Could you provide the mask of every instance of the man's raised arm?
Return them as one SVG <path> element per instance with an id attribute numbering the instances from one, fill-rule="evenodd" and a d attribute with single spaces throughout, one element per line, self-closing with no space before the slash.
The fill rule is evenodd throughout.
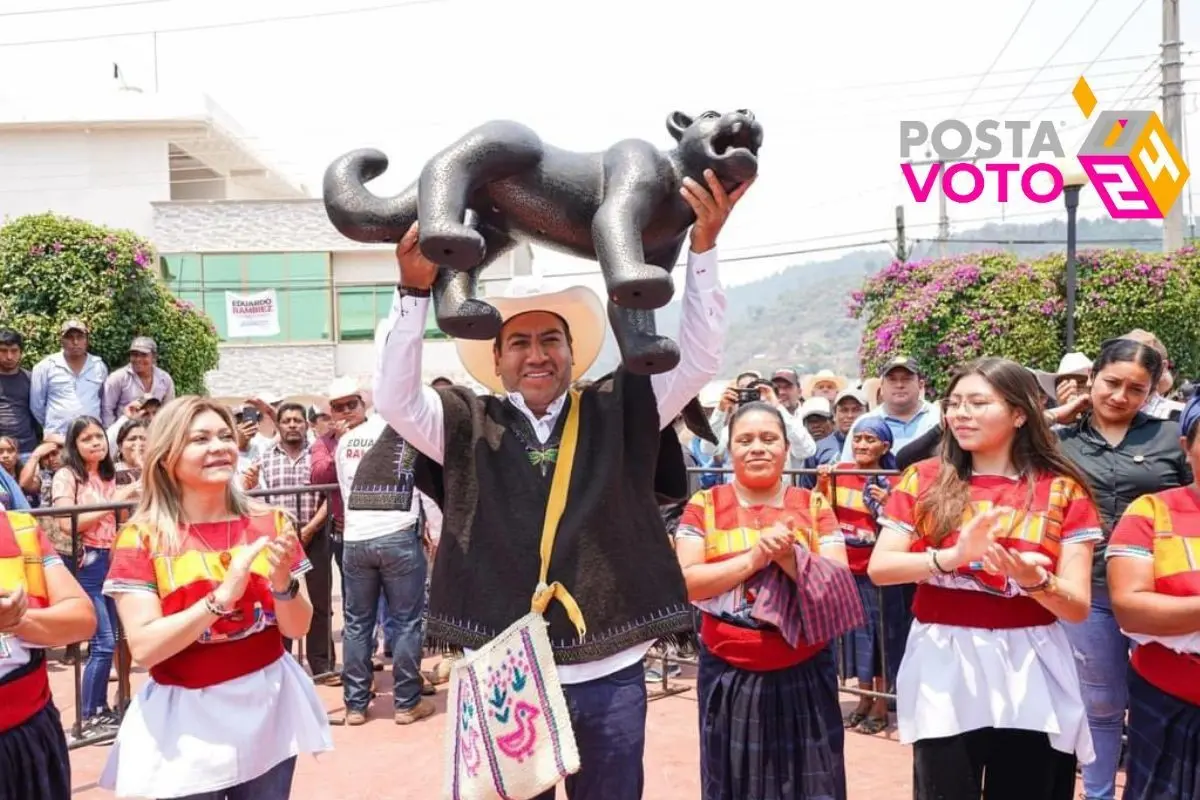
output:
<path id="1" fill-rule="evenodd" d="M 716 246 L 717 238 L 731 211 L 754 181 L 745 182 L 728 194 L 710 169 L 704 175 L 707 187 L 689 178 L 685 178 L 681 193 L 696 215 L 696 221 L 692 226 L 679 334 L 680 362 L 674 370 L 651 377 L 658 404 L 661 429 L 669 426 L 684 408 L 717 373 L 721 362 L 725 329 L 726 298 L 719 279 Z"/>
<path id="2" fill-rule="evenodd" d="M 375 410 L 403 439 L 429 458 L 441 465 L 444 458 L 444 412 L 440 396 L 430 387 L 423 385 L 421 371 L 423 338 L 430 300 L 429 293 L 437 268 L 421 255 L 417 243 L 417 229 L 415 224 L 406 234 L 396 249 L 400 268 L 400 285 L 394 294 L 391 312 L 376 330 L 376 348 L 377 360 L 373 389 Z"/>
<path id="3" fill-rule="evenodd" d="M 660 429 L 669 426 L 689 402 L 696 397 L 707 383 L 715 378 L 721 363 L 725 329 L 726 297 L 719 280 L 716 248 L 700 253 L 689 251 L 678 338 L 680 363 L 668 372 L 651 376 L 660 416 Z"/>

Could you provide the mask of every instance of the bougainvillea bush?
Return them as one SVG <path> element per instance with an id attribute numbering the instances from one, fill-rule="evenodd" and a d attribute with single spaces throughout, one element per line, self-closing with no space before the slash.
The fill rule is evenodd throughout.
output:
<path id="1" fill-rule="evenodd" d="M 1005 252 L 982 252 L 938 260 L 896 262 L 870 278 L 851 298 L 850 315 L 866 321 L 859 357 L 864 375 L 874 375 L 893 356 L 906 355 L 916 359 L 928 374 L 931 389 L 941 393 L 954 366 L 983 355 L 1007 357 L 1032 368 L 1054 370 L 1065 350 L 1065 254 L 1059 253 L 1029 262 Z M 1075 348 L 1094 358 L 1103 340 L 1141 327 L 1158 335 L 1169 351 L 1177 377 L 1200 376 L 1200 254 L 1190 246 L 1172 254 L 1154 254 L 1133 250 L 1091 250 L 1078 253 Z"/>
<path id="2" fill-rule="evenodd" d="M 90 351 L 104 359 L 111 372 L 128 362 L 128 348 L 134 336 L 153 336 L 159 348 L 159 365 L 173 376 L 178 394 L 204 394 L 204 375 L 218 365 L 218 337 L 210 320 L 187 303 L 176 299 L 161 281 L 157 268 L 157 258 L 150 244 L 129 231 L 108 229 L 80 220 L 47 214 L 17 218 L 0 228 L 0 326 L 16 329 L 25 337 L 25 368 L 30 368 L 45 355 L 60 350 L 59 327 L 66 319 L 79 318 L 91 328 Z"/>

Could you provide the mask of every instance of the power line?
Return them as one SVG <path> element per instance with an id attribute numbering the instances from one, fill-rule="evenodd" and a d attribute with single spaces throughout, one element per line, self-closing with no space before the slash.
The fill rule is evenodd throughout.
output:
<path id="1" fill-rule="evenodd" d="M 1046 61 L 1041 68 L 1039 68 L 1029 80 L 1029 86 L 1033 83 L 1041 73 L 1053 60 L 1062 50 L 1079 29 L 1099 2 L 1099 0 L 1094 0 L 1072 29 L 1063 40 Z M 1028 87 L 1023 88 L 998 115 L 1003 118 Z"/>
<path id="2" fill-rule="evenodd" d="M 263 147 L 256 143 L 265 141 L 267 137 L 226 132 L 227 136 L 244 145 L 257 159 L 272 162 L 269 166 L 287 168 L 293 172 L 302 168 L 301 164 L 294 160 L 289 150 L 289 158 L 279 158 L 276 154 L 284 152 L 275 147 Z M 168 158 L 174 161 L 195 157 L 202 160 L 207 156 L 227 153 L 229 148 L 215 147 L 186 147 L 181 152 L 169 154 Z M 81 158 L 56 159 L 38 159 L 36 163 L 37 168 L 68 167 L 78 166 Z M 90 175 L 90 171 L 69 171 L 40 174 L 37 179 L 50 178 L 66 178 Z M 938 103 L 917 107 L 910 106 L 902 109 L 906 113 L 929 112 L 949 108 L 947 104 Z M 1136 74 L 1133 69 L 1098 74 L 1094 77 L 1118 77 Z M 830 111 L 848 111 L 861 104 L 848 102 L 841 105 L 825 107 Z M 1123 81 L 1116 85 L 1095 87 L 1098 92 L 1124 87 L 1127 92 L 1128 86 Z M 934 96 L 955 93 L 942 91 L 942 92 L 908 94 L 908 97 Z M 1138 73 L 1139 77 L 1144 75 L 1157 64 L 1153 61 Z M 969 105 L 983 105 L 995 101 L 975 100 Z M 1049 94 L 1038 94 L 1028 99 L 1037 99 L 1052 96 Z M 142 170 L 147 174 L 157 174 L 159 170 Z M 877 105 L 872 113 L 879 113 Z M 988 89 L 997 89 L 1003 87 L 995 86 Z M 26 168 L 35 165 L 26 163 Z"/>
<path id="3" fill-rule="evenodd" d="M 1140 85 L 1144 77 L 1156 70 L 1161 64 L 1161 59 L 1155 59 L 1143 71 L 1126 89 L 1116 100 L 1112 105 L 1114 108 L 1124 102 L 1129 92 L 1136 86 Z M 1158 76 L 1151 76 L 1155 78 Z"/>
<path id="4" fill-rule="evenodd" d="M 59 13 L 99 10 L 104 10 L 113 8 L 160 4 L 172 1 L 170 0 L 123 0 L 119 2 L 66 7 L 44 8 L 0 12 L 0 17 L 9 17 L 43 15 Z"/>
<path id="5" fill-rule="evenodd" d="M 976 78 L 988 74 L 984 73 L 965 74 L 958 73 L 951 75 L 893 81 L 877 82 L 844 86 L 833 86 L 830 91 L 839 93 L 849 91 L 882 87 L 893 87 Z M 1038 67 L 1031 66 L 1011 68 L 1003 70 L 996 70 L 991 74 L 1000 75 L 1007 75 L 1018 74 L 1035 70 L 1039 72 L 1048 69 L 1063 69 L 1084 66 L 1087 62 L 1064 62 L 1057 64 L 1046 63 Z M 1112 63 L 1124 61 L 1138 61 L 1159 56 L 1157 52 L 1114 57 L 1100 61 L 1096 63 Z"/>
<path id="6" fill-rule="evenodd" d="M 956 118 L 975 94 L 1012 43 L 1035 4 L 1038 0 L 1031 0 L 1012 31 L 991 63 L 979 79 L 955 114 Z"/>
<path id="7" fill-rule="evenodd" d="M 394 2 L 365 7 L 340 9 L 302 14 L 281 15 L 228 22 L 123 32 L 94 34 L 47 39 L 7 42 L 0 42 L 0 47 L 20 47 L 51 44 L 57 44 L 137 36 L 200 31 L 241 27 L 278 22 L 308 20 L 382 11 L 411 6 L 442 4 L 452 0 L 403 0 L 399 2 Z"/>
<path id="8" fill-rule="evenodd" d="M 1087 64 L 1081 72 L 1086 76 L 1088 71 L 1113 43 L 1119 35 L 1142 8 L 1148 0 L 1140 0 L 1140 1 L 1103 46 L 1092 61 Z M 1034 117 L 1039 116 L 1055 104 L 1068 90 L 1064 89 L 1040 111 Z"/>

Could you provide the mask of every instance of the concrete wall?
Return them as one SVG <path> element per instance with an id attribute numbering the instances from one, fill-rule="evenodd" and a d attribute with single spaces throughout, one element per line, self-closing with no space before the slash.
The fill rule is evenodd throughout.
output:
<path id="1" fill-rule="evenodd" d="M 335 345 L 278 346 L 274 345 L 240 346 L 223 345 L 220 349 L 220 361 L 217 369 L 206 376 L 206 383 L 210 394 L 216 396 L 234 395 L 243 396 L 272 393 L 286 395 L 308 393 L 324 395 L 335 373 Z"/>
<path id="2" fill-rule="evenodd" d="M 52 212 L 84 219 L 97 224 L 130 229 L 148 238 L 154 235 L 154 212 L 151 202 L 171 200 L 168 143 L 165 132 L 121 130 L 67 131 L 11 131 L 0 131 L 0 218 Z"/>

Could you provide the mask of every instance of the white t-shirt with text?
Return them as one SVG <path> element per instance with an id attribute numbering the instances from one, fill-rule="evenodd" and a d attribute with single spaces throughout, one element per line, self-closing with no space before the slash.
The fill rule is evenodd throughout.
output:
<path id="1" fill-rule="evenodd" d="M 355 474 L 362 460 L 387 427 L 387 423 L 380 416 L 372 415 L 362 424 L 346 432 L 339 440 L 335 457 L 339 484 L 344 504 L 348 503 Z M 411 511 L 376 511 L 354 510 L 346 507 L 343 537 L 345 542 L 356 542 L 367 541 L 412 527 L 417 523 L 421 499 L 420 493 L 415 491 Z"/>

